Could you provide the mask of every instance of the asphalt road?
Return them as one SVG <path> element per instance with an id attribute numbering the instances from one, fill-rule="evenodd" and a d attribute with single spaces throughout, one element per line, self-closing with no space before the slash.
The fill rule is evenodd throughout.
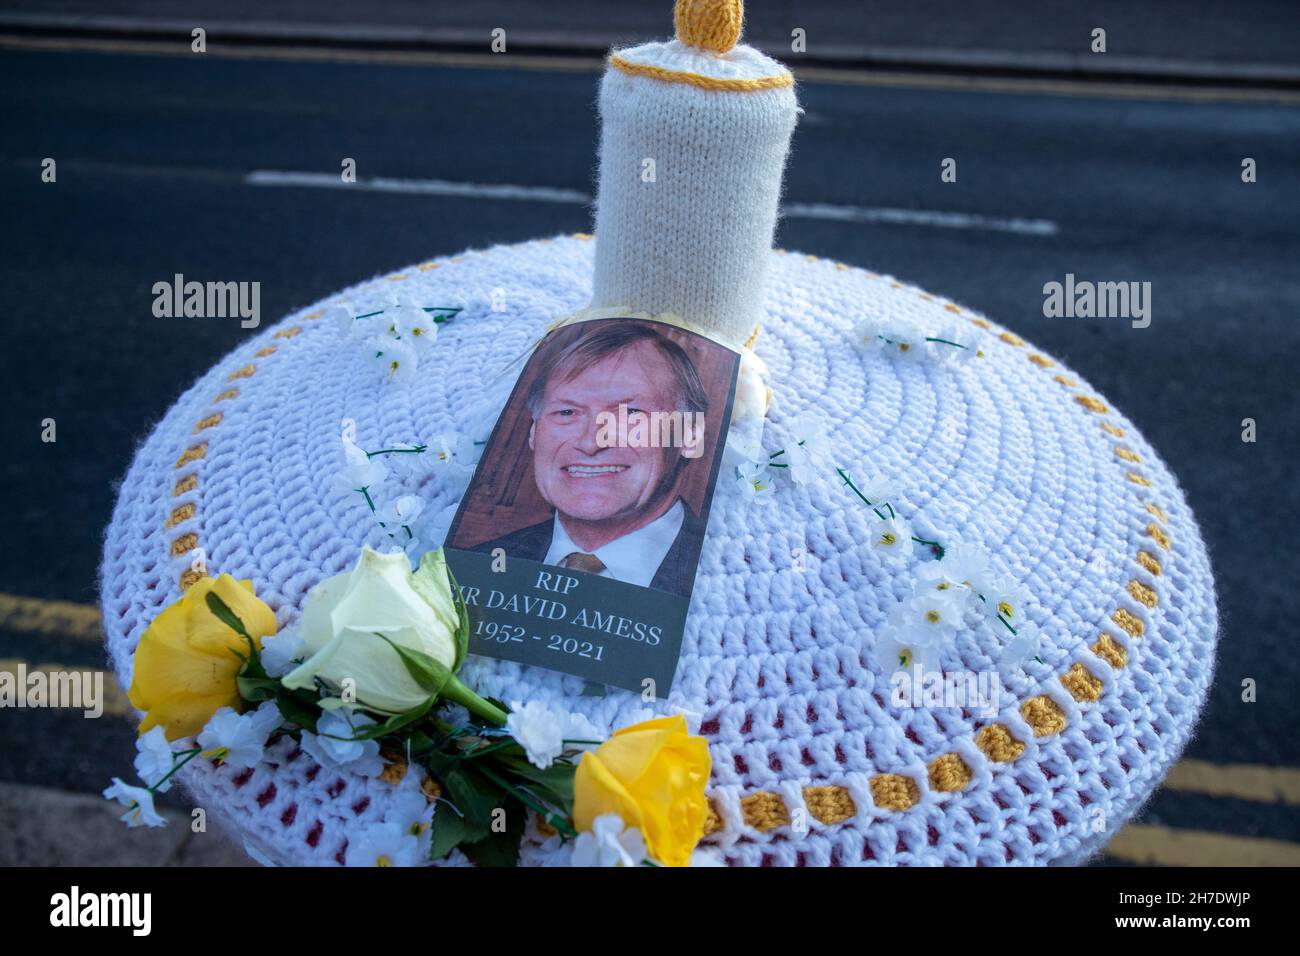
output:
<path id="1" fill-rule="evenodd" d="M 256 169 L 337 173 L 342 157 L 355 157 L 359 174 L 593 190 L 596 73 L 313 62 L 0 51 L 0 329 L 0 411 L 5 451 L 0 469 L 0 592 L 95 604 L 97 565 L 115 490 L 136 446 L 181 391 L 247 334 L 235 320 L 172 321 L 153 318 L 151 286 L 178 272 L 201 279 L 260 280 L 265 322 L 375 273 L 461 249 L 591 228 L 584 205 L 252 186 L 243 177 Z M 1053 235 L 966 228 L 789 218 L 780 225 L 778 244 L 888 272 L 983 311 L 1074 366 L 1139 426 L 1180 478 L 1207 538 L 1218 581 L 1223 635 L 1215 685 L 1189 756 L 1218 763 L 1300 766 L 1300 660 L 1293 635 L 1300 561 L 1291 540 L 1297 521 L 1295 364 L 1300 333 L 1300 111 L 1293 106 L 805 84 L 785 201 L 896 208 L 1051 221 Z M 91 793 L 129 767 L 132 735 L 126 722 L 0 711 L 0 779 Z M 1294 807 L 1164 790 L 1143 813 L 1146 823 L 1300 840 Z M 1045 318 L 1041 286 L 1068 273 L 1082 278 L 1152 282 L 1153 322 L 1144 330 L 1116 320 Z M 0 657 L 101 666 L 103 651 L 87 640 L 0 630 Z M 940 160 L 957 158 L 958 182 L 940 182 Z M 1240 181 L 1242 157 L 1257 160 L 1258 183 Z M 40 182 L 42 158 L 57 159 L 57 183 Z M 1241 442 L 1242 418 L 1257 421 L 1258 442 Z M 1258 681 L 1258 702 L 1241 702 L 1244 678 Z M 57 443 L 40 441 L 44 418 L 57 420 Z"/>

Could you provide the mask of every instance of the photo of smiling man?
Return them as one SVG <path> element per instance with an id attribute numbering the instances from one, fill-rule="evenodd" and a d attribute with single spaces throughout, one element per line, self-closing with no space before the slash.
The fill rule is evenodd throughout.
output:
<path id="1" fill-rule="evenodd" d="M 501 419 L 448 542 L 449 546 L 488 554 L 499 549 L 507 555 L 688 597 L 702 541 L 718 451 L 718 417 L 728 413 L 736 366 L 736 354 L 702 337 L 668 325 L 640 319 L 593 320 L 563 328 L 546 339 L 527 366 Z M 484 541 L 487 528 L 497 532 Z"/>

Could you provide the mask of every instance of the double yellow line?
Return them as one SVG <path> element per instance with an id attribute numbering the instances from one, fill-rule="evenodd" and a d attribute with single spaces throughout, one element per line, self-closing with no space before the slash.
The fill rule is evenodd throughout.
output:
<path id="1" fill-rule="evenodd" d="M 1204 102 L 1246 102 L 1291 105 L 1300 104 L 1300 92 L 1289 89 L 1239 87 L 1228 85 L 1178 85 L 1138 80 L 1086 80 L 954 74 L 938 70 L 927 72 L 881 68 L 864 69 L 833 66 L 793 67 L 797 81 L 837 85 L 1093 98 Z M 436 66 L 453 68 L 561 72 L 598 72 L 604 69 L 604 57 L 593 54 L 495 54 L 486 52 L 423 50 L 391 50 L 284 44 L 262 46 L 235 43 L 227 45 L 211 40 L 206 56 L 253 60 L 316 61 L 407 66 Z M 104 37 L 45 37 L 0 32 L 0 48 L 65 52 L 78 51 L 160 56 L 192 56 L 189 35 L 178 36 L 174 41 Z"/>
<path id="2" fill-rule="evenodd" d="M 1105 852 L 1110 858 L 1130 863 L 1172 866 L 1300 866 L 1300 844 L 1290 842 L 1144 824 L 1130 824 L 1113 839 Z M 1174 766 L 1163 785 L 1169 790 L 1286 806 L 1300 806 L 1300 769 L 1246 764 L 1218 764 L 1186 758 Z M 93 606 L 0 593 L 0 632 L 40 635 L 103 644 L 101 612 Z M 105 674 L 104 714 L 120 717 L 133 716 L 132 708 L 110 672 Z M 15 672 L 23 660 L 0 658 L 0 671 Z M 28 665 L 28 670 L 54 671 L 71 669 L 57 664 Z"/>

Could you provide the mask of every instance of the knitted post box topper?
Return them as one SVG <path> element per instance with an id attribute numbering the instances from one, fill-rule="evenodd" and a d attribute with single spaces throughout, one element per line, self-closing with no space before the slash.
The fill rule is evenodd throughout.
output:
<path id="1" fill-rule="evenodd" d="M 678 40 L 614 53 L 601 87 L 601 180 L 595 233 L 503 246 L 407 265 L 291 315 L 238 348 L 184 393 L 140 449 L 122 485 L 103 555 L 102 595 L 109 650 L 120 682 L 131 684 L 133 652 L 146 626 L 197 579 L 197 548 L 210 568 L 253 581 L 282 628 L 296 621 L 311 586 L 352 566 L 360 544 L 381 547 L 390 540 L 358 500 L 330 493 L 341 420 L 354 421 L 363 447 L 449 434 L 481 441 L 503 403 L 519 357 L 553 324 L 586 308 L 669 316 L 737 348 L 749 340 L 772 389 L 758 462 L 719 478 L 672 694 L 657 712 L 694 714 L 713 760 L 704 846 L 734 865 L 1080 863 L 1099 850 L 1154 790 L 1187 742 L 1210 680 L 1217 620 L 1213 584 L 1202 536 L 1175 479 L 1134 426 L 1077 374 L 992 321 L 941 297 L 858 267 L 769 248 L 782 167 L 797 109 L 788 72 L 736 41 L 739 3 L 678 3 Z M 269 860 L 287 865 L 343 862 L 350 838 L 387 817 L 399 796 L 391 782 L 324 766 L 286 738 L 248 770 L 196 759 L 177 776 L 196 801 Z M 383 309 L 397 293 L 423 305 L 460 307 L 404 383 L 366 372 L 369 357 L 326 314 L 340 302 L 355 316 Z M 586 697 L 581 679 L 471 655 L 460 677 L 481 694 L 509 702 L 543 701 L 611 730 L 645 717 L 641 696 L 619 690 Z M 959 624 L 938 645 L 893 645 L 897 619 L 941 568 L 974 568 L 982 554 L 988 594 L 962 605 Z M 955 701 L 911 692 L 895 675 L 931 652 L 940 669 L 990 693 Z M 397 490 L 421 496 L 426 514 L 444 513 L 460 499 L 466 481 L 429 470 Z M 546 861 L 547 835 L 530 827 L 520 862 Z"/>

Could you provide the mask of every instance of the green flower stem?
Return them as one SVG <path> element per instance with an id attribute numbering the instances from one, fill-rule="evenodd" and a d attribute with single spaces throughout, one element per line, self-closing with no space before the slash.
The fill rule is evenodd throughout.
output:
<path id="1" fill-rule="evenodd" d="M 366 502 L 372 513 L 376 513 L 376 509 L 373 501 L 369 493 L 368 487 L 363 487 L 356 490 L 362 494 Z"/>
<path id="2" fill-rule="evenodd" d="M 934 337 L 927 337 L 925 341 L 938 343 L 964 349 L 968 349 L 969 347 L 965 345 L 940 338 Z"/>
<path id="3" fill-rule="evenodd" d="M 876 515 L 882 520 L 886 520 L 885 515 L 871 502 L 862 493 L 853 482 L 844 469 L 836 467 L 836 471 L 845 483 L 855 494 L 862 501 L 868 506 L 872 508 Z M 886 507 L 890 507 L 891 515 L 893 514 L 892 507 L 886 504 Z"/>
<path id="4" fill-rule="evenodd" d="M 479 766 L 477 769 L 495 783 L 517 798 L 527 807 L 537 813 L 553 827 L 569 838 L 577 837 L 577 831 L 562 817 L 556 815 L 531 797 L 526 791 L 506 780 L 485 766 Z"/>
<path id="5" fill-rule="evenodd" d="M 382 454 L 421 453 L 427 452 L 427 446 L 422 444 L 409 448 L 385 448 L 365 453 L 369 459 Z"/>
<path id="6" fill-rule="evenodd" d="M 162 786 L 166 782 L 185 765 L 201 753 L 201 748 L 194 748 L 194 749 L 177 753 L 175 757 L 183 757 L 183 759 L 179 759 L 167 773 L 153 785 L 146 787 L 150 793 L 156 793 L 158 787 Z"/>
<path id="7" fill-rule="evenodd" d="M 442 688 L 438 696 L 443 699 L 460 704 L 473 714 L 497 726 L 505 726 L 507 718 L 507 713 L 478 695 L 463 684 L 456 676 L 452 676 Z"/>

